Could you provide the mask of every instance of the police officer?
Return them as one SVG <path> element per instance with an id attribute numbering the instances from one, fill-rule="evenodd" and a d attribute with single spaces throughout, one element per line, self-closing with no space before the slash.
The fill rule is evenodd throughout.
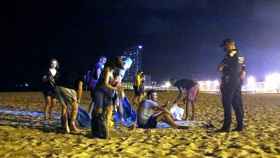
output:
<path id="1" fill-rule="evenodd" d="M 228 132 L 230 131 L 231 121 L 231 114 L 232 108 L 234 109 L 237 121 L 237 127 L 233 130 L 236 131 L 242 131 L 244 126 L 243 123 L 244 114 L 241 93 L 241 86 L 246 74 L 244 61 L 244 57 L 241 57 L 237 48 L 236 49 L 235 41 L 231 39 L 225 39 L 222 44 L 221 47 L 223 47 L 226 54 L 224 58 L 220 64 L 219 63 L 218 69 L 222 74 L 222 81 L 221 86 L 222 100 L 224 111 L 224 120 L 223 127 L 217 132 Z"/>

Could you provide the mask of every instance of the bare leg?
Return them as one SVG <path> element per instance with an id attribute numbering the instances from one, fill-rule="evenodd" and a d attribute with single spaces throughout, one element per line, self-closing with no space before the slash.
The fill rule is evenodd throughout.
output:
<path id="1" fill-rule="evenodd" d="M 68 116 L 67 111 L 67 107 L 65 103 L 61 103 L 62 107 L 62 110 L 61 115 L 62 113 L 61 120 L 61 124 L 64 129 L 66 133 L 70 133 L 70 130 L 68 124 L 68 119 L 67 114 Z"/>
<path id="2" fill-rule="evenodd" d="M 76 120 L 78 112 L 78 106 L 79 106 L 76 99 L 75 101 L 74 99 L 74 102 L 72 104 L 71 119 L 71 123 L 70 126 L 72 129 L 73 130 L 76 132 L 79 132 L 79 130 L 76 125 Z"/>
<path id="3" fill-rule="evenodd" d="M 174 121 L 171 115 L 165 112 L 161 113 L 157 118 L 157 122 L 161 121 L 165 122 L 170 125 L 170 126 L 174 128 L 178 128 L 178 126 Z"/>
<path id="4" fill-rule="evenodd" d="M 145 95 L 143 94 L 142 93 L 139 97 L 138 104 L 140 104 L 143 100 Z"/>
<path id="5" fill-rule="evenodd" d="M 189 114 L 189 102 L 187 98 L 186 99 L 186 103 L 185 101 L 186 105 L 186 109 L 185 118 L 184 120 L 188 120 Z"/>
<path id="6" fill-rule="evenodd" d="M 49 111 L 51 104 L 51 97 L 50 96 L 46 96 L 45 101 L 45 110 L 44 108 L 45 116 L 45 120 L 49 120 Z"/>
<path id="7" fill-rule="evenodd" d="M 107 114 L 107 120 L 110 126 L 111 122 L 112 116 L 113 107 L 115 107 L 111 105 L 106 108 Z"/>
<path id="8" fill-rule="evenodd" d="M 56 107 L 56 98 L 52 97 L 51 102 L 51 104 L 49 108 L 49 118 L 51 121 L 52 117 L 52 110 L 55 105 Z"/>
<path id="9" fill-rule="evenodd" d="M 192 111 L 192 115 L 191 120 L 194 120 L 195 118 L 195 105 L 194 101 L 191 101 Z"/>
<path id="10" fill-rule="evenodd" d="M 139 96 L 134 96 L 133 102 L 134 106 L 137 106 L 139 103 Z"/>
<path id="11" fill-rule="evenodd" d="M 175 122 L 172 117 L 169 113 L 163 112 L 162 114 L 157 117 L 157 121 L 162 121 L 168 124 L 173 128 L 183 129 L 187 129 L 189 127 L 182 126 L 178 126 Z"/>

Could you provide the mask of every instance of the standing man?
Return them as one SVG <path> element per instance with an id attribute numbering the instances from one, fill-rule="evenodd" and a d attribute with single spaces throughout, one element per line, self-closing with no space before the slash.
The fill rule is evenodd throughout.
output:
<path id="1" fill-rule="evenodd" d="M 244 59 L 245 58 L 240 56 L 239 51 L 236 47 L 235 42 L 234 40 L 230 39 L 225 39 L 222 44 L 221 47 L 223 47 L 226 54 L 224 58 L 220 64 L 218 66 L 218 71 L 221 72 L 222 76 L 221 88 L 223 108 L 224 108 L 224 123 L 222 128 L 217 131 L 218 132 L 228 132 L 230 131 L 231 121 L 231 111 L 232 107 L 234 109 L 237 121 L 237 127 L 233 130 L 236 131 L 242 131 L 244 126 L 243 123 L 244 114 L 241 93 L 241 89 L 242 83 L 246 75 L 245 68 Z"/>

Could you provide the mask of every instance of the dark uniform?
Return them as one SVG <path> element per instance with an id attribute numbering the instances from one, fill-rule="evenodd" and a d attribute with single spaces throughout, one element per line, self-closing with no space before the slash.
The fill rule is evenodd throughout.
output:
<path id="1" fill-rule="evenodd" d="M 221 64 L 225 66 L 224 67 L 222 71 L 222 81 L 221 85 L 222 101 L 224 109 L 224 123 L 222 129 L 223 130 L 228 131 L 230 130 L 231 120 L 231 110 L 233 106 L 233 110 L 234 109 L 237 121 L 237 130 L 242 130 L 243 128 L 243 121 L 244 115 L 242 99 L 241 95 L 241 91 L 242 81 L 240 76 L 242 71 L 245 71 L 245 67 L 244 62 L 239 59 L 243 58 L 239 56 L 239 53 L 237 49 L 237 53 L 232 57 L 228 54 L 226 55 Z"/>

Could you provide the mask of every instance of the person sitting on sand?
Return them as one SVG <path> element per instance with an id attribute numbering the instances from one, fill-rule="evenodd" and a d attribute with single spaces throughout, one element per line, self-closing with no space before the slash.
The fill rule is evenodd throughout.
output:
<path id="1" fill-rule="evenodd" d="M 43 76 L 42 80 L 43 84 L 43 88 L 42 86 L 44 96 L 45 98 L 45 107 L 44 111 L 45 115 L 45 120 L 51 120 L 51 117 L 52 109 L 56 104 L 56 97 L 55 88 L 54 84 L 57 79 L 58 81 L 59 76 L 59 72 L 58 71 L 59 65 L 57 60 L 56 59 L 52 59 L 50 62 L 50 66 L 46 72 Z"/>
<path id="2" fill-rule="evenodd" d="M 176 87 L 179 91 L 179 93 L 178 95 L 173 103 L 176 104 L 177 104 L 179 100 L 183 97 L 183 99 L 186 104 L 186 114 L 184 119 L 187 120 L 189 115 L 189 105 L 193 106 L 192 107 L 192 115 L 191 120 L 194 120 L 195 118 L 195 102 L 199 92 L 199 87 L 198 83 L 192 80 L 188 79 L 182 79 L 177 81 L 173 79 L 172 78 L 171 83 L 172 85 Z"/>
<path id="3" fill-rule="evenodd" d="M 74 132 L 79 132 L 79 130 L 76 125 L 76 121 L 77 117 L 79 104 L 82 96 L 83 88 L 83 75 L 81 75 L 77 73 L 65 73 L 63 74 L 62 74 L 58 83 L 56 83 L 56 90 L 57 96 L 62 106 L 61 120 L 62 126 L 64 129 L 66 133 L 70 133 L 70 128 Z M 70 115 L 70 123 L 69 120 L 69 116 L 67 115 Z"/>
<path id="4" fill-rule="evenodd" d="M 171 114 L 170 113 L 165 107 L 167 106 L 167 104 L 162 106 L 159 105 L 157 93 L 155 90 L 149 90 L 147 93 L 147 99 L 146 99 L 140 103 L 140 104 L 137 111 L 137 121 L 138 127 L 143 128 L 147 128 L 145 129 L 152 128 L 156 128 L 158 122 L 162 121 L 170 125 L 171 127 L 176 128 L 184 128 L 179 126 L 174 122 L 174 121 Z"/>

